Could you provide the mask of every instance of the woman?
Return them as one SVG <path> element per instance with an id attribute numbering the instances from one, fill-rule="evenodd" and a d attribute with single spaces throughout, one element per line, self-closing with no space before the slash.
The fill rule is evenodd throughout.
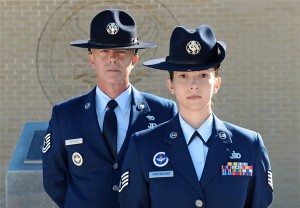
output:
<path id="1" fill-rule="evenodd" d="M 261 136 L 257 133 L 220 120 L 212 113 L 211 102 L 212 96 L 217 93 L 221 85 L 221 79 L 218 75 L 218 71 L 226 53 L 226 46 L 224 42 L 216 41 L 213 31 L 209 26 L 204 25 L 194 30 L 188 30 L 182 27 L 176 27 L 173 32 L 170 41 L 169 57 L 147 61 L 144 65 L 152 68 L 169 71 L 171 77 L 166 81 L 170 92 L 175 95 L 179 108 L 179 112 L 173 119 L 154 128 L 133 134 L 130 143 L 123 166 L 123 172 L 120 183 L 120 192 L 119 196 L 121 207 L 135 208 L 140 207 L 174 207 L 185 208 L 195 207 L 218 208 L 222 207 L 235 208 L 249 207 L 254 208 L 262 208 L 267 207 L 271 204 L 273 196 L 272 177 L 270 162 L 264 145 Z"/>

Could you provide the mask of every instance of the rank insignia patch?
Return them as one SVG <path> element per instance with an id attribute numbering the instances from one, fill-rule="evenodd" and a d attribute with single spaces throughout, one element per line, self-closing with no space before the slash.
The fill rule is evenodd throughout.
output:
<path id="1" fill-rule="evenodd" d="M 267 170 L 267 176 L 268 176 L 267 180 L 268 184 L 272 189 L 273 191 L 273 185 L 272 174 L 271 170 Z"/>
<path id="2" fill-rule="evenodd" d="M 222 165 L 221 167 L 222 171 L 222 175 L 225 176 L 252 176 L 253 174 L 253 167 L 248 165 L 248 163 L 244 162 L 228 162 L 227 165 Z"/>
<path id="3" fill-rule="evenodd" d="M 45 153 L 50 149 L 51 145 L 51 133 L 49 133 L 45 136 L 43 144 L 42 152 Z"/>
<path id="4" fill-rule="evenodd" d="M 129 177 L 130 179 L 129 175 L 129 171 L 127 171 L 123 174 L 122 175 L 120 181 L 119 188 L 119 192 L 121 192 L 125 187 L 129 185 Z"/>

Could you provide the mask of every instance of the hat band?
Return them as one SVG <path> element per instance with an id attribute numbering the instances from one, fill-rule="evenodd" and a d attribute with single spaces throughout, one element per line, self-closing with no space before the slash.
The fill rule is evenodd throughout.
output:
<path id="1" fill-rule="evenodd" d="M 137 38 L 133 38 L 135 39 L 130 39 L 132 40 L 128 43 L 129 42 L 125 43 L 118 43 L 114 44 L 110 43 L 105 43 L 95 42 L 91 40 L 90 40 L 87 42 L 93 45 L 100 46 L 120 47 L 125 47 L 130 46 L 139 45 L 139 40 L 138 42 Z"/>
<path id="2" fill-rule="evenodd" d="M 185 65 L 197 65 L 206 64 L 213 61 L 217 61 L 218 60 L 214 58 L 206 59 L 205 61 L 197 60 L 191 61 L 193 60 L 180 60 L 176 59 L 178 60 L 171 59 L 168 55 L 166 58 L 166 63 L 172 64 Z"/>

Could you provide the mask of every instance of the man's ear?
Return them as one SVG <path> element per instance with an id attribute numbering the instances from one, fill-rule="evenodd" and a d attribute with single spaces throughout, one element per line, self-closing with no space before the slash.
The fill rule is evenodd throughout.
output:
<path id="1" fill-rule="evenodd" d="M 132 58 L 132 65 L 134 65 L 138 62 L 139 58 L 138 54 L 134 54 L 134 56 Z"/>
<path id="2" fill-rule="evenodd" d="M 89 62 L 93 69 L 94 63 L 94 58 L 92 53 L 89 53 L 88 56 Z"/>
<path id="3" fill-rule="evenodd" d="M 166 83 L 169 90 L 171 94 L 175 94 L 175 92 L 173 84 L 171 80 L 172 79 L 167 79 Z"/>

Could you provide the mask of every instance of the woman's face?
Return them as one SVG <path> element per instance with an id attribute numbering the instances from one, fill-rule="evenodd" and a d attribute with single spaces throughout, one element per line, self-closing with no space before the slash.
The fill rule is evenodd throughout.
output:
<path id="1" fill-rule="evenodd" d="M 212 68 L 207 70 L 195 71 L 184 72 L 176 71 L 174 72 L 173 81 L 168 78 L 167 83 L 169 89 L 171 93 L 175 95 L 180 111 L 188 113 L 193 112 L 211 113 L 211 100 L 213 95 L 217 93 L 220 87 L 221 82 L 221 78 L 215 76 L 214 70 Z"/>

